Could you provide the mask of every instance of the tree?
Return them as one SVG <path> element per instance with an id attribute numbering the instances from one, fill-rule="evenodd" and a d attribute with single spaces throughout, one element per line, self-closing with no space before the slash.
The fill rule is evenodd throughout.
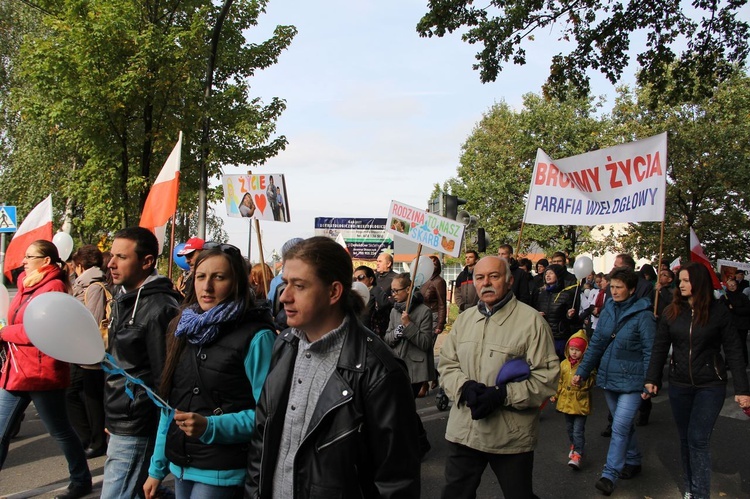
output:
<path id="1" fill-rule="evenodd" d="M 493 248 L 506 243 L 516 247 L 523 216 L 537 149 L 542 148 L 554 158 L 562 158 L 613 144 L 608 118 L 596 116 L 601 103 L 589 98 L 570 97 L 563 102 L 547 99 L 535 94 L 528 94 L 524 96 L 522 111 L 515 111 L 505 103 L 496 104 L 484 115 L 462 147 L 462 153 L 457 177 L 447 180 L 447 186 L 452 192 L 467 200 L 467 210 L 479 218 L 478 226 L 485 227 L 490 236 Z M 589 227 L 524 225 L 521 252 L 527 251 L 533 242 L 547 251 L 565 250 L 568 254 L 576 252 L 582 243 L 588 240 Z"/>
<path id="2" fill-rule="evenodd" d="M 203 108 L 203 87 L 211 29 L 220 7 L 207 0 L 187 0 L 166 3 L 141 0 L 101 1 L 46 0 L 38 2 L 45 11 L 38 26 L 26 33 L 14 60 L 9 101 L 3 108 L 14 114 L 18 125 L 2 131 L 13 137 L 7 163 L 0 173 L 0 186 L 7 195 L 5 201 L 32 205 L 54 188 L 56 205 L 71 197 L 74 202 L 74 229 L 81 238 L 93 241 L 95 234 L 137 224 L 146 195 L 176 140 L 179 129 L 184 132 L 179 211 L 189 215 L 178 220 L 188 220 L 195 209 L 198 183 L 198 146 Z M 255 72 L 276 63 L 282 51 L 290 44 L 297 31 L 293 26 L 278 26 L 270 38 L 259 43 L 248 43 L 246 32 L 256 25 L 268 2 L 264 0 L 236 0 L 223 29 L 212 97 L 206 104 L 213 128 L 208 176 L 218 178 L 223 164 L 257 166 L 286 147 L 285 136 L 275 136 L 275 123 L 285 107 L 284 101 L 275 97 L 267 104 L 250 96 L 250 79 Z M 49 172 L 50 181 L 30 182 L 40 172 Z M 213 190 L 208 200 L 215 200 L 220 190 Z"/>
<path id="3" fill-rule="evenodd" d="M 642 138 L 668 130 L 668 157 L 664 247 L 665 258 L 681 256 L 685 259 L 689 257 L 689 228 L 693 228 L 699 236 L 707 256 L 713 260 L 719 258 L 743 261 L 750 259 L 747 242 L 750 238 L 750 202 L 746 188 L 750 179 L 750 80 L 747 75 L 737 73 L 715 89 L 714 96 L 695 103 L 650 108 L 654 89 L 648 86 L 634 91 L 622 89 L 613 111 L 613 120 L 623 136 L 634 136 Z M 623 234 L 616 238 L 611 235 L 606 241 L 606 247 L 615 250 L 625 250 L 654 260 L 659 252 L 660 223 L 629 224 Z"/>
<path id="4" fill-rule="evenodd" d="M 572 89 L 579 95 L 587 95 L 589 88 L 588 69 L 598 70 L 613 84 L 618 81 L 629 62 L 632 38 L 635 33 L 645 33 L 646 48 L 636 56 L 641 69 L 638 75 L 639 85 L 652 84 L 658 90 L 665 90 L 669 80 L 666 69 L 672 67 L 672 77 L 683 84 L 672 87 L 671 101 L 706 95 L 720 82 L 732 74 L 734 65 L 743 65 L 748 57 L 750 26 L 741 14 L 748 0 L 730 0 L 720 1 L 694 0 L 689 7 L 670 0 L 641 1 L 569 0 L 552 0 L 545 2 L 522 2 L 503 0 L 489 0 L 477 8 L 472 0 L 429 0 L 429 9 L 416 27 L 421 36 L 441 36 L 465 28 L 461 39 L 471 44 L 481 43 L 483 49 L 477 53 L 474 68 L 479 70 L 482 82 L 495 81 L 507 62 L 520 65 L 526 64 L 526 47 L 533 42 L 536 33 L 557 28 L 559 42 L 574 44 L 569 53 L 559 53 L 553 57 L 545 94 L 564 99 Z M 684 50 L 678 55 L 675 50 L 684 45 Z M 687 91 L 697 92 L 692 97 Z"/>

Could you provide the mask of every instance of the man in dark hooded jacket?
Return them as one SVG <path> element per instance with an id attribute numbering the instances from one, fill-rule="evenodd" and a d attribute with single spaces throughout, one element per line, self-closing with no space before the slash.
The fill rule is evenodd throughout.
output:
<path id="1" fill-rule="evenodd" d="M 150 230 L 139 227 L 132 227 L 116 232 L 111 251 L 112 257 L 108 264 L 114 283 L 118 288 L 112 309 L 107 350 L 120 368 L 152 389 L 158 389 L 166 354 L 165 332 L 169 323 L 177 314 L 181 296 L 168 278 L 158 275 L 155 269 L 159 242 Z M 142 386 L 130 384 L 122 374 L 113 372 L 106 375 L 104 393 L 105 425 L 110 435 L 105 465 L 101 497 L 106 499 L 142 497 L 150 460 L 154 446 L 159 416 L 159 410 Z"/>
<path id="2" fill-rule="evenodd" d="M 511 272 L 513 277 L 512 290 L 518 300 L 528 305 L 531 305 L 530 287 L 529 282 L 531 279 L 531 275 L 518 265 L 518 262 L 512 257 L 513 253 L 513 248 L 507 244 L 503 244 L 498 249 L 498 256 L 505 259 L 509 263 Z"/>

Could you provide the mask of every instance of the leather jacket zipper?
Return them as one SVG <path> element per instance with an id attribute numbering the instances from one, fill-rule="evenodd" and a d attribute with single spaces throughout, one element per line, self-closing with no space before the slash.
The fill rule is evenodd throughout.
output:
<path id="1" fill-rule="evenodd" d="M 360 431 L 362 427 L 362 423 L 356 427 L 338 436 L 332 440 L 316 448 L 318 452 L 326 448 L 347 437 L 353 433 Z"/>
<path id="2" fill-rule="evenodd" d="M 261 452 L 260 460 L 258 470 L 258 488 L 259 496 L 262 495 L 263 489 L 264 462 L 264 457 L 266 456 L 266 452 Z M 269 414 L 266 419 L 263 431 L 263 440 L 264 444 L 268 442 L 269 420 L 271 415 Z"/>
<path id="3" fill-rule="evenodd" d="M 308 436 L 313 434 L 315 430 L 319 427 L 322 422 L 326 417 L 329 414 L 334 410 L 348 402 L 352 400 L 351 396 L 350 398 L 345 399 L 336 404 L 332 406 L 323 414 L 314 428 L 308 429 L 307 434 Z M 302 438 L 304 439 L 299 443 L 301 448 L 307 438 Z M 296 461 L 296 455 L 295 458 Z"/>

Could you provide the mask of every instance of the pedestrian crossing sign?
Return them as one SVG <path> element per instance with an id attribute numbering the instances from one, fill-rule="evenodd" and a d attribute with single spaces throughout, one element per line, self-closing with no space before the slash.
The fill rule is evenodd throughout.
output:
<path id="1" fill-rule="evenodd" d="M 0 233 L 9 233 L 17 231 L 16 207 L 14 206 L 0 206 Z"/>

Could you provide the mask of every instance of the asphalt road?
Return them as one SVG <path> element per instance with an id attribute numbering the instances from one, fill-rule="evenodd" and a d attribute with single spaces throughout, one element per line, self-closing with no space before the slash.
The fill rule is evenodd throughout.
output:
<path id="1" fill-rule="evenodd" d="M 568 447 L 563 417 L 550 404 L 542 411 L 539 444 L 535 455 L 534 484 L 536 494 L 541 498 L 580 499 L 601 497 L 594 488 L 606 456 L 609 439 L 598 434 L 606 425 L 606 409 L 601 392 L 596 391 L 594 401 L 594 414 L 588 418 L 586 433 L 587 441 L 582 470 L 577 472 L 566 466 Z M 67 486 L 67 466 L 57 446 L 47 434 L 32 405 L 28 410 L 19 436 L 13 440 L 4 468 L 0 473 L 0 496 L 15 499 L 34 497 L 50 498 Z M 679 447 L 667 397 L 658 397 L 655 401 L 650 424 L 636 431 L 644 457 L 642 474 L 632 480 L 619 482 L 612 498 L 637 498 L 676 499 L 681 497 Z M 738 409 L 732 398 L 728 397 L 712 437 L 712 496 L 730 499 L 750 498 L 750 419 Z M 439 498 L 444 481 L 444 462 L 447 452 L 444 434 L 448 413 L 437 410 L 433 391 L 428 397 L 418 400 L 418 408 L 433 447 L 422 463 L 422 498 Z M 487 469 L 478 492 L 479 499 L 503 498 L 492 472 Z M 89 497 L 98 497 L 104 457 L 88 461 L 95 478 L 95 489 Z"/>

